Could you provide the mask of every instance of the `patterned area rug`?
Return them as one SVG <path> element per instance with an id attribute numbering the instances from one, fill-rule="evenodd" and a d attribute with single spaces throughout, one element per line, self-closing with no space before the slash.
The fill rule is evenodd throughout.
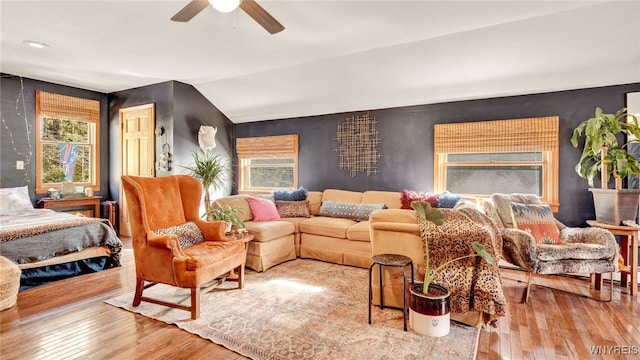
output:
<path id="1" fill-rule="evenodd" d="M 138 308 L 131 307 L 133 293 L 120 296 L 105 302 L 177 326 L 252 359 L 440 359 L 475 359 L 480 329 L 452 322 L 450 335 L 439 338 L 430 338 L 411 331 L 403 331 L 402 310 L 373 308 L 371 325 L 367 323 L 368 277 L 366 269 L 327 263 L 313 260 L 298 259 L 276 266 L 263 273 L 247 270 L 244 290 L 235 289 L 238 283 L 228 282 L 211 292 L 201 294 L 201 314 L 197 320 L 191 320 L 189 312 L 143 302 Z M 189 290 L 160 285 L 145 290 L 145 295 L 177 302 L 189 300 Z"/>

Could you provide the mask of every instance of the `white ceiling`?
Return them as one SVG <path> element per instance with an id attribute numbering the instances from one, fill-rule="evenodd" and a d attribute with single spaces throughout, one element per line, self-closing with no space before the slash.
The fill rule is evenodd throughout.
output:
<path id="1" fill-rule="evenodd" d="M 178 23 L 168 20 L 190 1 L 3 1 L 0 5 L 0 72 L 108 93 L 173 80 L 190 83 L 235 123 L 402 106 L 640 82 L 640 1 L 396 1 L 358 1 L 256 0 L 287 29 L 272 36 L 240 10 L 225 15 L 208 7 L 188 23 Z M 49 48 L 38 50 L 22 44 L 26 39 L 49 43 Z"/>

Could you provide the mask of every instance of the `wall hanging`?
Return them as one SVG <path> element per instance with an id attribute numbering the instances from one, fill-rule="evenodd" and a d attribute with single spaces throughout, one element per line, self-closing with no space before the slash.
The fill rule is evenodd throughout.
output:
<path id="1" fill-rule="evenodd" d="M 336 149 L 339 159 L 339 168 L 348 170 L 352 178 L 358 173 L 362 172 L 368 175 L 379 173 L 376 166 L 379 158 L 382 156 L 377 150 L 377 145 L 381 143 L 378 130 L 376 128 L 377 120 L 368 113 L 346 118 L 346 121 L 337 125 L 337 140 L 339 145 Z"/>
<path id="2" fill-rule="evenodd" d="M 217 131 L 217 127 L 207 126 L 201 125 L 198 134 L 198 141 L 199 145 L 203 152 L 206 152 L 207 150 L 211 150 L 216 147 L 215 138 Z"/>

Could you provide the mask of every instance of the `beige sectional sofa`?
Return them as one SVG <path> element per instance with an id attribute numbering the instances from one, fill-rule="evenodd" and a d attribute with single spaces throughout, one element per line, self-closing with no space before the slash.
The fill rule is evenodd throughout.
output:
<path id="1" fill-rule="evenodd" d="M 297 257 L 314 259 L 366 268 L 371 264 L 371 247 L 369 229 L 369 221 L 358 221 L 339 217 L 319 216 L 323 200 L 354 204 L 382 204 L 391 209 L 401 209 L 401 192 L 375 191 L 358 192 L 333 189 L 329 189 L 322 192 L 314 191 L 306 192 L 311 217 L 282 218 L 281 220 L 263 221 L 254 221 L 253 214 L 247 200 L 248 195 L 233 195 L 216 200 L 221 204 L 227 204 L 242 209 L 241 217 L 250 233 L 255 236 L 255 240 L 249 243 L 246 266 L 256 271 L 264 271 L 273 266 Z"/>

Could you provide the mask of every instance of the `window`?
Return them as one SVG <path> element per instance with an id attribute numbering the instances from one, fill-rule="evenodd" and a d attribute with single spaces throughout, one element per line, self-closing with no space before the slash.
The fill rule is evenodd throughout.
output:
<path id="1" fill-rule="evenodd" d="M 283 135 L 279 136 L 256 137 L 250 138 L 238 138 L 235 143 L 240 166 L 239 181 L 239 192 L 266 191 L 281 188 L 298 188 L 298 135 Z"/>
<path id="2" fill-rule="evenodd" d="M 61 189 L 61 182 L 72 182 L 80 186 L 91 186 L 95 191 L 99 190 L 99 133 L 100 105 L 99 101 L 72 97 L 38 91 L 36 95 L 36 193 L 46 193 L 49 188 Z"/>
<path id="3" fill-rule="evenodd" d="M 549 204 L 554 211 L 558 211 L 558 116 L 538 118 L 477 122 L 473 123 L 440 124 L 434 126 L 434 191 L 441 192 L 446 190 L 455 193 L 486 198 L 495 193 L 533 193 L 541 197 L 541 201 Z"/>

